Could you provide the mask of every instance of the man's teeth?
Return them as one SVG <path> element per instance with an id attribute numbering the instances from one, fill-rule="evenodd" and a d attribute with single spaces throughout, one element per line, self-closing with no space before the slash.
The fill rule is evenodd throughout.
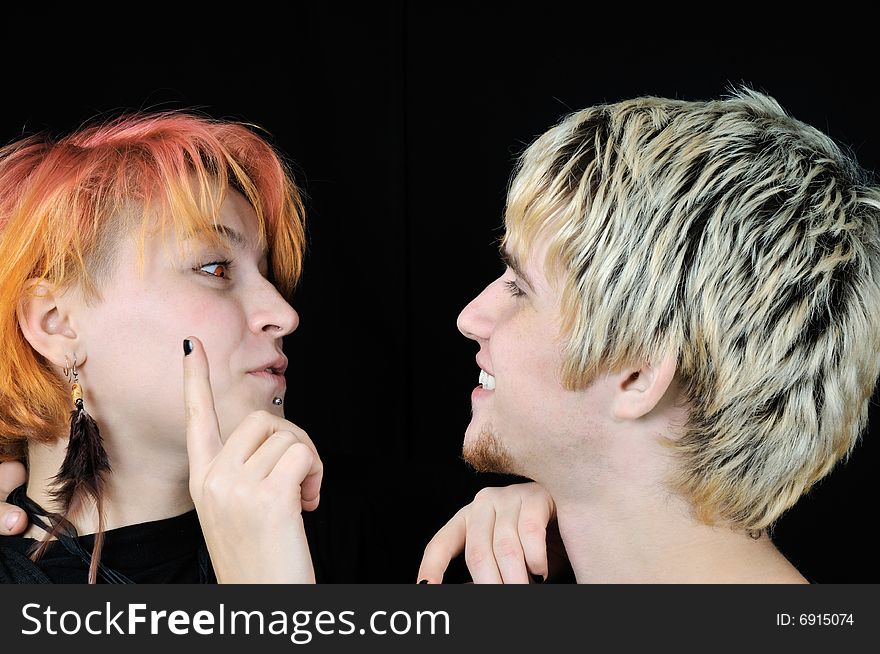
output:
<path id="1" fill-rule="evenodd" d="M 481 369 L 479 377 L 479 383 L 484 389 L 489 390 L 495 390 L 495 377 L 482 370 Z"/>

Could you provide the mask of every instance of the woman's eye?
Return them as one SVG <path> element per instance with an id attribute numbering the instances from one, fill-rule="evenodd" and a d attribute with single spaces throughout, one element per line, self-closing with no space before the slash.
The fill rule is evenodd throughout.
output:
<path id="1" fill-rule="evenodd" d="M 525 296 L 525 292 L 519 287 L 515 281 L 505 281 L 505 285 L 508 290 L 512 296 L 517 297 Z"/>
<path id="2" fill-rule="evenodd" d="M 230 266 L 230 262 L 226 261 L 217 261 L 199 266 L 197 270 L 202 271 L 209 275 L 220 278 L 227 278 Z"/>

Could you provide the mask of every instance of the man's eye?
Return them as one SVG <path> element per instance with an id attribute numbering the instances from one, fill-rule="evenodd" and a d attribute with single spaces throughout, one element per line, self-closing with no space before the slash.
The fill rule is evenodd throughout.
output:
<path id="1" fill-rule="evenodd" d="M 209 275 L 220 278 L 227 278 L 230 265 L 230 261 L 218 261 L 200 265 L 197 270 L 202 271 Z"/>
<path id="2" fill-rule="evenodd" d="M 508 290 L 512 296 L 517 297 L 525 296 L 525 292 L 519 287 L 515 281 L 505 281 L 505 285 Z"/>

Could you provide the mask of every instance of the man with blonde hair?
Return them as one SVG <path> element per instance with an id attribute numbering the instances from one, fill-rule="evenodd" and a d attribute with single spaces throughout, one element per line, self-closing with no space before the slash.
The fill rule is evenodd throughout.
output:
<path id="1" fill-rule="evenodd" d="M 542 484 L 554 501 L 560 533 L 578 582 L 805 582 L 804 578 L 771 543 L 767 532 L 777 518 L 853 449 L 864 426 L 880 360 L 880 194 L 866 174 L 823 133 L 788 116 L 772 97 L 743 89 L 724 101 L 690 102 L 648 97 L 588 108 L 568 116 L 536 140 L 522 155 L 508 194 L 502 254 L 508 268 L 460 313 L 458 329 L 479 344 L 480 384 L 472 394 L 473 416 L 464 440 L 464 457 L 478 470 L 521 474 Z M 468 566 L 486 581 L 508 580 L 512 558 L 529 561 L 534 524 L 489 543 L 466 544 Z M 456 527 L 479 511 L 480 501 L 460 512 L 428 546 L 420 575 L 430 579 L 445 567 Z"/>

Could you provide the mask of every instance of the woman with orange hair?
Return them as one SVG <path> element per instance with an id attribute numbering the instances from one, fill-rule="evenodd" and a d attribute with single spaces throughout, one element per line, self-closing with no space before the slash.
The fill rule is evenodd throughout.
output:
<path id="1" fill-rule="evenodd" d="M 0 490 L 18 476 L 15 461 L 26 461 L 28 481 L 0 497 L 0 582 L 312 582 L 315 578 L 300 511 L 317 508 L 324 468 L 308 434 L 283 417 L 286 360 L 281 339 L 295 330 L 300 319 L 288 301 L 300 275 L 305 240 L 303 208 L 295 185 L 279 154 L 249 127 L 181 112 L 131 115 L 76 131 L 65 138 L 29 137 L 0 149 L 0 337 Z M 461 537 L 490 543 L 494 532 L 517 530 L 518 511 L 471 520 Z M 547 576 L 543 539 L 525 539 L 531 571 Z M 546 522 L 547 501 L 522 502 L 524 512 Z M 496 506 L 512 498 L 520 507 L 520 489 L 497 494 Z M 524 564 L 519 561 L 515 577 L 526 580 Z M 459 536 L 446 543 L 454 550 Z"/>
<path id="2" fill-rule="evenodd" d="M 0 460 L 25 459 L 30 479 L 7 500 L 23 508 L 31 524 L 25 535 L 0 537 L 0 582 L 170 582 L 244 581 L 306 582 L 315 580 L 299 511 L 316 507 L 322 472 L 320 460 L 306 433 L 283 417 L 285 359 L 281 339 L 296 329 L 299 317 L 287 301 L 300 274 L 304 246 L 303 208 L 289 171 L 270 145 L 247 126 L 176 112 L 133 115 L 79 130 L 60 140 L 31 136 L 0 149 L 0 338 Z"/>

